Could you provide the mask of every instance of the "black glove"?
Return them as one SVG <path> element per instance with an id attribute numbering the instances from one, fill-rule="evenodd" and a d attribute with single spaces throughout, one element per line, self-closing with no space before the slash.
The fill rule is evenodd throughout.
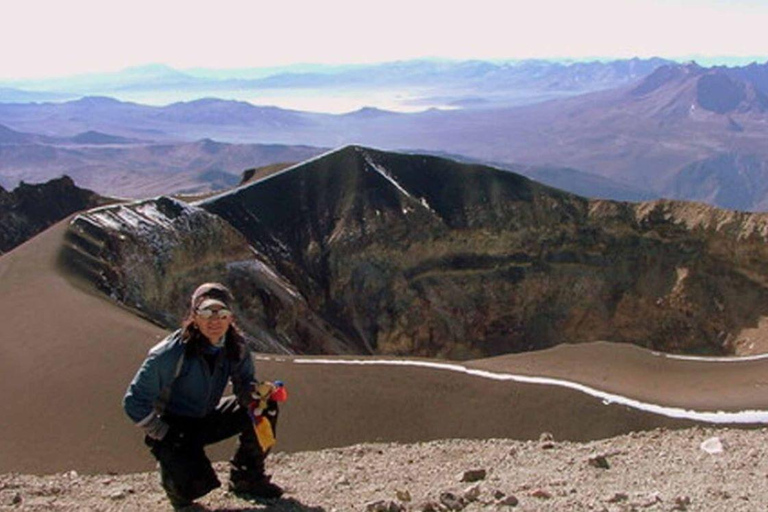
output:
<path id="1" fill-rule="evenodd" d="M 176 450 L 184 450 L 194 445 L 196 436 L 190 434 L 190 432 L 180 428 L 171 426 L 165 436 L 157 443 L 164 447 Z"/>

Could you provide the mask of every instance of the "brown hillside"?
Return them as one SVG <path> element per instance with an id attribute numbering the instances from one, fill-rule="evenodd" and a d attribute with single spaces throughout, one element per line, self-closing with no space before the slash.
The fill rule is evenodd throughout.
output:
<path id="1" fill-rule="evenodd" d="M 149 347 L 166 333 L 123 310 L 65 272 L 57 263 L 67 226 L 64 221 L 0 259 L 0 308 L 11 316 L 0 337 L 0 395 L 4 397 L 0 411 L 0 472 L 46 473 L 55 471 L 120 472 L 151 469 L 154 465 L 141 442 L 141 435 L 123 414 L 119 403 L 126 386 Z M 561 387 L 490 380 L 443 369 L 394 365 L 367 365 L 294 363 L 291 358 L 257 359 L 257 367 L 261 378 L 283 378 L 291 394 L 281 417 L 280 448 L 288 451 L 340 446 L 363 441 L 413 441 L 453 437 L 502 437 L 537 438 L 541 431 L 550 431 L 559 439 L 590 439 L 659 426 L 691 424 L 616 405 L 605 405 L 601 400 Z M 693 404 L 703 409 L 766 407 L 759 392 L 767 363 L 713 363 L 699 366 L 675 360 L 656 365 L 658 359 L 645 351 L 626 351 L 613 346 L 580 346 L 580 357 L 560 349 L 476 364 L 493 366 L 494 371 L 560 375 L 634 396 L 638 394 L 660 403 Z M 681 374 L 674 388 L 659 386 L 637 387 L 641 375 L 652 383 L 661 373 Z M 711 372 L 715 386 L 699 388 L 702 371 Z M 225 457 L 226 451 L 214 451 L 216 458 Z"/>

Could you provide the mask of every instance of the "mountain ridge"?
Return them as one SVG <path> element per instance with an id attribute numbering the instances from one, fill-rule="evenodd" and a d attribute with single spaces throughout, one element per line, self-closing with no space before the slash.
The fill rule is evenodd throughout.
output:
<path id="1" fill-rule="evenodd" d="M 204 253 L 172 257 L 161 249 L 118 250 L 104 266 L 118 271 L 126 265 L 119 254 L 134 254 L 131 274 L 105 279 L 114 284 L 104 290 L 128 304 L 144 304 L 145 311 L 173 311 L 174 290 L 185 286 L 190 276 L 220 268 L 217 278 L 255 297 L 245 321 L 285 334 L 283 346 L 293 353 L 357 353 L 469 359 L 544 348 L 558 344 L 606 340 L 634 343 L 661 351 L 726 354 L 747 350 L 768 302 L 767 278 L 756 262 L 765 257 L 768 222 L 766 215 L 726 212 L 701 205 L 662 201 L 633 204 L 583 198 L 541 185 L 514 173 L 427 156 L 384 152 L 358 146 L 347 146 L 193 204 L 206 224 L 227 223 L 240 249 L 228 256 L 212 246 Z M 120 247 L 124 237 L 142 241 L 142 235 L 127 228 L 98 230 L 98 236 Z M 158 268 L 169 302 L 155 295 L 143 298 L 141 290 L 155 288 Z M 172 229 L 167 235 L 189 250 L 202 242 Z M 116 290 L 117 283 L 133 292 L 127 295 Z M 198 261 L 215 266 L 195 270 Z M 146 240 L 163 239 L 159 232 Z M 181 262 L 172 267 L 163 261 Z"/>

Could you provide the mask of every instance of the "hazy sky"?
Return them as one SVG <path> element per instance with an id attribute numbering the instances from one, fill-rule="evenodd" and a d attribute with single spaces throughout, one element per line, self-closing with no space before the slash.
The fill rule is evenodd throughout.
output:
<path id="1" fill-rule="evenodd" d="M 136 0 L 117 3 L 103 0 L 23 0 L 3 6 L 0 24 L 0 78 L 28 78 L 114 70 L 150 63 L 164 63 L 180 69 L 196 67 L 258 67 L 299 63 L 360 63 L 422 57 L 472 58 L 589 57 L 687 57 L 695 55 L 768 56 L 768 38 L 763 36 L 768 25 L 768 0 L 470 0 L 463 2 L 404 0 L 375 1 L 325 0 L 220 0 L 203 3 L 173 0 Z"/>

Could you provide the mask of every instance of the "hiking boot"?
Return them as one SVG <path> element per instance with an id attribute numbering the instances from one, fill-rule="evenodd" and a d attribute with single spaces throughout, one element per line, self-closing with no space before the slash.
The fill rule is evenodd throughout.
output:
<path id="1" fill-rule="evenodd" d="M 234 479 L 229 482 L 229 490 L 234 494 L 245 499 L 279 499 L 283 494 L 283 489 L 279 486 L 271 482 L 271 477 L 267 476 L 262 476 L 261 478 L 255 479 Z"/>
<path id="2" fill-rule="evenodd" d="M 207 511 L 208 509 L 204 506 L 197 503 L 188 501 L 184 502 L 180 501 L 175 501 L 177 502 L 172 502 L 173 510 L 176 512 L 198 512 Z"/>

